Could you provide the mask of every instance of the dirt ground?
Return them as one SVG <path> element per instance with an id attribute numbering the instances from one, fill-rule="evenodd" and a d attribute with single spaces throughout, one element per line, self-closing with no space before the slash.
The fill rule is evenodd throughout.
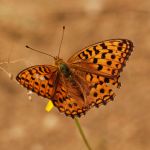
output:
<path id="1" fill-rule="evenodd" d="M 66 60 L 77 51 L 88 45 L 107 39 L 118 38 L 126 38 L 133 41 L 135 48 L 121 76 L 122 87 L 116 93 L 115 101 L 110 103 L 106 106 L 103 106 L 98 109 L 91 109 L 86 116 L 81 118 L 80 121 L 87 137 L 93 149 L 94 150 L 150 150 L 150 95 L 147 93 L 150 92 L 150 31 L 150 0 L 144 0 L 78 0 L 74 1 L 66 0 L 46 0 L 44 1 L 40 0 L 32 1 L 28 0 L 24 1 L 16 0 L 0 0 L 0 63 L 9 60 L 11 61 L 20 59 L 24 60 L 11 64 L 5 64 L 0 66 L 4 68 L 14 76 L 13 80 L 9 79 L 5 72 L 0 70 L 0 150 L 59 150 L 87 150 L 82 140 L 73 120 L 64 116 L 55 108 L 49 113 L 45 112 L 46 100 L 34 94 L 30 102 L 28 98 L 27 91 L 15 82 L 15 76 L 23 69 L 32 65 L 43 64 L 54 64 L 53 59 L 41 54 L 33 52 L 25 48 L 26 44 L 30 45 L 35 48 L 42 50 L 53 55 L 57 55 L 62 32 L 62 26 L 66 25 L 65 35 L 61 51 L 61 57 Z"/>

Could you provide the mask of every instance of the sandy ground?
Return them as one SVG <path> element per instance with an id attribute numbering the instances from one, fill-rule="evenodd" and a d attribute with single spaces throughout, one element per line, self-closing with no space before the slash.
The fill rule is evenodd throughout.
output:
<path id="1" fill-rule="evenodd" d="M 14 75 L 14 80 L 17 73 L 28 66 L 39 64 L 52 64 L 53 60 L 46 56 L 31 51 L 25 48 L 26 43 L 53 55 L 57 55 L 62 32 L 62 26 L 65 25 L 66 27 L 65 35 L 61 52 L 61 56 L 65 61 L 78 50 L 88 45 L 102 40 L 116 38 L 127 38 L 134 42 L 135 48 L 133 53 L 121 77 L 122 84 L 122 88 L 117 91 L 115 101 L 98 109 L 91 109 L 86 116 L 81 118 L 80 120 L 89 141 L 94 150 L 150 150 L 150 96 L 149 76 L 150 72 L 150 17 L 150 1 L 148 0 L 96 0 L 79 0 L 75 1 L 65 0 L 50 0 L 44 1 L 40 0 L 32 1 L 28 0 L 24 1 L 16 0 L 0 0 L 0 62 L 7 61 L 8 57 L 12 60 L 24 59 L 25 60 L 12 64 L 0 65 Z M 72 119 L 66 117 L 55 108 L 49 114 L 44 111 L 46 100 L 33 94 L 32 101 L 28 101 L 27 90 L 8 78 L 8 76 L 2 71 L 0 71 L 0 150 L 59 150 L 87 150 Z"/>

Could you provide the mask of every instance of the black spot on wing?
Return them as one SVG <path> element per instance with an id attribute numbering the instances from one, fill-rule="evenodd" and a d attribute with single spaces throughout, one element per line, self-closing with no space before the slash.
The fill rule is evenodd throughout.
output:
<path id="1" fill-rule="evenodd" d="M 122 49 L 122 47 L 118 47 L 118 50 L 121 51 Z"/>
<path id="2" fill-rule="evenodd" d="M 122 46 L 123 46 L 123 43 L 121 42 L 117 45 Z"/>
<path id="3" fill-rule="evenodd" d="M 99 64 L 98 67 L 98 71 L 102 70 L 103 66 Z"/>
<path id="4" fill-rule="evenodd" d="M 107 65 L 111 65 L 112 63 L 112 61 L 107 61 Z"/>
<path id="5" fill-rule="evenodd" d="M 99 45 L 104 49 L 107 49 L 107 46 L 103 43 Z"/>
<path id="6" fill-rule="evenodd" d="M 102 53 L 101 58 L 104 59 L 105 59 L 106 55 L 106 53 Z"/>
<path id="7" fill-rule="evenodd" d="M 91 57 L 92 55 L 92 51 L 88 49 L 86 49 L 86 53 L 87 51 Z"/>
<path id="8" fill-rule="evenodd" d="M 104 82 L 109 83 L 109 78 L 106 78 L 105 76 Z"/>
<path id="9" fill-rule="evenodd" d="M 93 51 L 94 49 L 96 56 L 99 52 L 100 51 L 96 49 L 96 46 L 93 46 Z"/>
<path id="10" fill-rule="evenodd" d="M 97 58 L 94 58 L 93 61 L 94 64 L 97 64 L 98 60 Z"/>
<path id="11" fill-rule="evenodd" d="M 88 57 L 88 55 L 83 52 L 82 53 L 82 54 L 85 58 L 86 60 Z"/>
<path id="12" fill-rule="evenodd" d="M 113 53 L 113 50 L 109 49 L 108 51 L 109 53 Z"/>
<path id="13" fill-rule="evenodd" d="M 100 93 L 104 93 L 104 89 L 102 89 L 104 88 L 100 89 Z"/>
<path id="14" fill-rule="evenodd" d="M 97 92 L 94 92 L 93 96 L 96 97 L 98 96 Z"/>
<path id="15" fill-rule="evenodd" d="M 113 54 L 111 56 L 112 59 L 115 59 L 116 56 Z"/>

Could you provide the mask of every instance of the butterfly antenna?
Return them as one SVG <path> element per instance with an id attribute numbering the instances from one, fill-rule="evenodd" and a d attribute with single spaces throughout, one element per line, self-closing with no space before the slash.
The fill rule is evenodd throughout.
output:
<path id="1" fill-rule="evenodd" d="M 59 49 L 58 56 L 59 58 L 60 52 L 60 51 L 62 44 L 64 36 L 65 26 L 63 26 L 62 36 L 61 39 Z"/>
<path id="2" fill-rule="evenodd" d="M 38 52 L 42 54 L 44 54 L 51 57 L 55 59 L 55 57 L 49 54 L 39 50 L 31 48 L 30 46 L 26 45 L 25 47 L 31 50 Z"/>

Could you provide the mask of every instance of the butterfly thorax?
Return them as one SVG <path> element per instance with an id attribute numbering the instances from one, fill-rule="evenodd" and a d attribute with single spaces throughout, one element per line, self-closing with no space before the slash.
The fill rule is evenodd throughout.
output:
<path id="1" fill-rule="evenodd" d="M 67 64 L 61 59 L 57 57 L 55 60 L 55 64 L 59 69 L 62 74 L 67 78 L 70 79 L 71 78 L 71 74 L 72 74 Z"/>

